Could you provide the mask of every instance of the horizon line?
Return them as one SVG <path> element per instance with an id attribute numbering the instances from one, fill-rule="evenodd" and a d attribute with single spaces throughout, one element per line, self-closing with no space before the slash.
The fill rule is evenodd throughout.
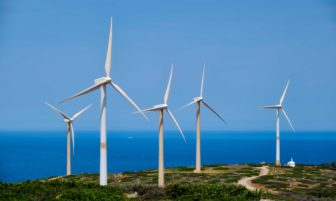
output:
<path id="1" fill-rule="evenodd" d="M 276 132 L 273 130 L 203 130 L 203 132 L 224 132 L 222 133 L 229 132 Z M 64 132 L 64 130 L 60 130 L 62 129 L 58 130 L 0 130 L 0 134 L 2 132 Z M 155 130 L 107 130 L 107 132 L 158 132 Z M 336 132 L 336 130 L 296 130 L 296 134 L 298 132 Z M 88 130 L 76 130 L 76 132 L 101 132 L 98 130 L 86 129 Z M 196 130 L 184 130 L 184 132 L 196 132 Z M 164 132 L 177 132 L 179 131 L 173 130 L 167 130 Z M 295 133 L 291 130 L 283 130 L 280 132 L 291 132 Z"/>

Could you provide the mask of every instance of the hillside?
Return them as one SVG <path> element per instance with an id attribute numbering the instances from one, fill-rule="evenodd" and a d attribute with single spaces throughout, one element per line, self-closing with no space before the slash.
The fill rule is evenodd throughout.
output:
<path id="1" fill-rule="evenodd" d="M 329 169 L 319 166 L 299 166 L 293 169 L 282 167 L 266 166 L 269 170 L 268 175 L 258 177 L 260 165 L 211 165 L 203 167 L 203 172 L 200 174 L 193 173 L 193 168 L 185 167 L 167 168 L 165 176 L 166 187 L 162 189 L 157 188 L 157 170 L 152 170 L 132 172 L 127 172 L 120 174 L 110 174 L 108 178 L 108 187 L 100 187 L 98 183 L 98 174 L 82 174 L 65 177 L 55 177 L 34 181 L 29 181 L 20 183 L 10 184 L 1 183 L 0 188 L 0 199 L 3 200 L 234 200 L 238 201 L 243 200 L 258 200 L 262 199 L 283 200 L 336 200 L 336 170 Z M 255 188 L 260 189 L 256 192 L 251 191 L 242 186 L 237 184 L 239 180 L 246 177 L 253 177 L 252 184 Z"/>

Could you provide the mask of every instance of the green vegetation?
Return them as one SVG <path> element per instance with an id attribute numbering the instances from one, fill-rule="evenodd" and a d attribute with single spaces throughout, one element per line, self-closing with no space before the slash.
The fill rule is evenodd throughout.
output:
<path id="1" fill-rule="evenodd" d="M 325 169 L 331 169 L 336 170 L 336 161 L 329 163 L 322 163 L 320 166 Z"/>
<path id="2" fill-rule="evenodd" d="M 166 169 L 165 179 L 166 187 L 163 189 L 157 187 L 157 171 L 153 170 L 130 172 L 126 172 L 122 174 L 110 174 L 108 178 L 108 187 L 100 187 L 98 183 L 99 178 L 97 174 L 83 174 L 45 179 L 38 181 L 10 184 L 0 183 L 0 200 L 91 200 L 133 200 L 137 201 L 144 200 L 226 200 L 240 201 L 247 200 L 260 200 L 261 193 L 249 191 L 244 187 L 231 184 L 236 183 L 242 176 L 258 175 L 259 171 L 255 167 L 247 165 L 217 165 L 215 166 L 207 166 L 202 169 L 203 173 L 197 174 L 193 172 L 193 168 L 189 167 L 179 167 Z"/>
<path id="3" fill-rule="evenodd" d="M 157 187 L 157 170 L 151 170 L 132 172 L 127 172 L 120 174 L 110 174 L 108 178 L 108 186 L 104 187 L 100 187 L 98 183 L 99 177 L 97 174 L 84 174 L 60 177 L 56 177 L 35 181 L 29 181 L 20 183 L 10 184 L 0 182 L 0 200 L 27 200 L 31 201 L 54 200 L 100 200 L 130 200 L 134 201 L 151 200 L 179 200 L 183 201 L 192 200 L 226 200 L 230 201 L 257 200 L 268 198 L 274 200 L 290 201 L 295 200 L 336 200 L 336 170 L 331 166 L 298 166 L 294 168 L 269 166 L 270 171 L 268 175 L 259 177 L 252 182 L 262 190 L 257 192 L 248 191 L 245 187 L 236 185 L 238 180 L 244 177 L 256 176 L 259 175 L 259 165 L 213 165 L 203 166 L 202 173 L 194 173 L 192 167 L 179 167 L 166 169 L 165 180 L 166 187 L 162 189 Z"/>
<path id="4" fill-rule="evenodd" d="M 118 188 L 109 186 L 105 187 L 100 187 L 99 185 L 80 182 L 76 182 L 52 181 L 47 182 L 35 181 L 31 182 L 26 182 L 15 184 L 8 184 L 0 183 L 0 200 L 16 201 L 17 200 L 29 200 L 33 201 L 46 200 L 82 200 L 86 201 L 93 200 L 99 200 L 103 201 L 108 200 L 128 200 L 123 194 L 123 192 Z"/>
<path id="5" fill-rule="evenodd" d="M 116 186 L 101 187 L 97 184 L 69 181 L 50 181 L 46 182 L 38 181 L 32 182 L 25 182 L 18 184 L 0 184 L 0 200 L 6 200 L 10 201 L 19 200 L 66 200 L 95 201 L 116 200 L 120 201 L 127 200 L 133 200 L 137 201 L 146 200 L 179 200 L 183 201 L 192 200 L 210 200 L 233 201 L 260 200 L 261 193 L 257 192 L 252 192 L 241 186 L 220 184 L 179 184 L 169 185 L 163 189 L 148 185 Z M 129 198 L 126 196 L 132 194 L 137 191 L 136 198 Z"/>
<path id="6" fill-rule="evenodd" d="M 187 184 L 191 183 L 195 184 L 214 183 L 216 180 L 216 183 L 221 184 L 236 183 L 240 178 L 250 176 L 255 176 L 259 174 L 259 170 L 252 166 L 246 165 L 219 165 L 215 166 L 207 166 L 203 168 L 202 173 L 194 173 L 193 168 L 189 167 L 183 167 L 169 168 L 165 170 L 165 184 Z M 110 174 L 108 177 L 108 181 L 109 185 L 123 185 L 127 186 L 136 184 L 139 185 L 157 185 L 157 170 L 145 170 L 147 171 L 127 172 L 120 174 Z M 80 181 L 92 183 L 97 183 L 99 179 L 97 174 L 82 174 L 80 175 L 74 175 L 72 176 L 59 178 L 58 180 L 69 181 Z"/>
<path id="7" fill-rule="evenodd" d="M 264 189 L 270 192 L 273 192 L 273 195 L 269 194 L 265 197 L 272 199 L 276 198 L 276 200 L 318 200 L 322 199 L 327 200 L 336 200 L 336 171 L 332 169 L 328 169 L 324 167 L 320 166 L 305 166 L 299 165 L 294 168 L 282 167 L 270 167 L 270 171 L 269 175 L 264 176 L 257 178 L 252 182 L 259 185 Z"/>

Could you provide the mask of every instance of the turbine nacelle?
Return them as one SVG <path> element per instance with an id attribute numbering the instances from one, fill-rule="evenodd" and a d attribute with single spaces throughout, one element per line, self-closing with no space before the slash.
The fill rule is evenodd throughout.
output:
<path id="1" fill-rule="evenodd" d="M 283 108 L 282 105 L 278 104 L 280 105 L 276 105 L 264 106 L 257 106 L 257 108 L 273 109 L 282 109 Z"/>
<path id="2" fill-rule="evenodd" d="M 71 123 L 73 121 L 69 119 L 64 119 L 64 122 L 69 123 Z"/>
<path id="3" fill-rule="evenodd" d="M 110 77 L 101 77 L 97 79 L 94 81 L 94 84 L 98 85 L 96 84 L 101 84 L 108 83 L 112 81 Z"/>
<path id="4" fill-rule="evenodd" d="M 159 105 L 154 105 L 153 108 L 154 110 L 158 110 L 167 109 L 168 107 L 168 105 L 166 104 L 157 104 Z"/>
<path id="5" fill-rule="evenodd" d="M 193 102 L 198 102 L 203 100 L 203 97 L 199 96 L 201 97 L 197 97 L 193 98 Z"/>

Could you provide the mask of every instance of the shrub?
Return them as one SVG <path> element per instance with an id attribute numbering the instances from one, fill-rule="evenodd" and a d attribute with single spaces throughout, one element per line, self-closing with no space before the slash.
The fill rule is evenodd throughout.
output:
<path id="1" fill-rule="evenodd" d="M 29 181 L 21 183 L 14 184 L 10 184 L 0 183 L 0 200 L 9 200 L 7 201 L 16 200 L 56 200 L 56 199 L 61 200 L 98 200 L 102 201 L 107 200 L 129 200 L 125 197 L 124 197 L 122 192 L 119 188 L 113 187 L 101 187 L 97 184 L 76 182 L 74 181 L 69 182 L 57 181 L 52 181 L 44 182 L 36 181 L 32 182 Z"/>
<path id="2" fill-rule="evenodd" d="M 247 200 L 260 200 L 260 193 L 256 192 L 252 192 L 241 186 L 230 185 L 210 184 L 176 184 L 167 187 L 166 193 L 168 199 L 177 200 L 224 200 L 222 201 L 230 200 L 234 201 Z"/>

